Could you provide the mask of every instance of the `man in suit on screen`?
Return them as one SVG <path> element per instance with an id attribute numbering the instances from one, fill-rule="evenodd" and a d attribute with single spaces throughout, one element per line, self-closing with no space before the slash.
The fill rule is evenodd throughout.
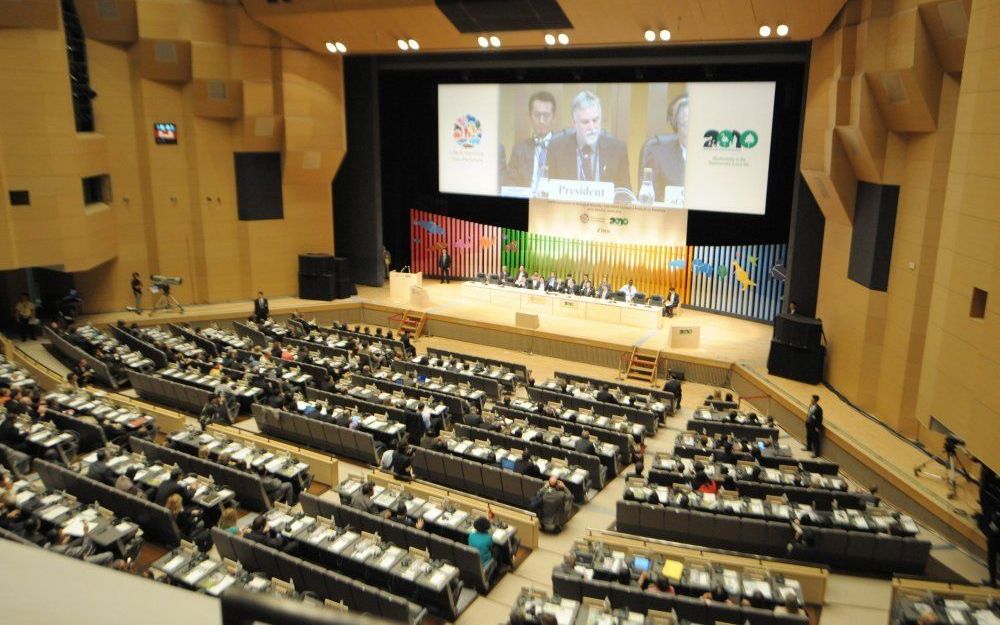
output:
<path id="1" fill-rule="evenodd" d="M 538 91 L 530 96 L 528 103 L 528 110 L 532 131 L 531 136 L 513 147 L 508 165 L 508 184 L 512 186 L 535 188 L 542 173 L 542 168 L 547 166 L 549 146 L 552 138 L 552 125 L 555 118 L 556 104 L 554 96 L 547 91 Z"/>
<path id="2" fill-rule="evenodd" d="M 630 188 L 628 157 L 625 143 L 604 133 L 602 129 L 602 111 L 600 99 L 593 92 L 584 90 L 577 94 L 572 101 L 572 115 L 574 127 L 552 138 L 548 153 L 550 179 L 613 182 L 615 187 Z"/>
<path id="3" fill-rule="evenodd" d="M 652 136 L 644 145 L 640 153 L 638 176 L 641 184 L 646 167 L 651 169 L 656 202 L 664 202 L 664 191 L 667 186 L 684 188 L 685 182 L 685 168 L 687 156 L 688 122 L 688 95 L 685 93 L 673 99 L 667 109 L 668 122 L 674 130 L 673 134 Z"/>

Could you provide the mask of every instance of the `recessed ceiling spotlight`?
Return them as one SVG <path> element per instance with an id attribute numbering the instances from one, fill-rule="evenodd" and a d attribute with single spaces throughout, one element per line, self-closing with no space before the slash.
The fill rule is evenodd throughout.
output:
<path id="1" fill-rule="evenodd" d="M 569 39 L 568 35 L 564 33 L 560 33 L 558 36 L 558 42 L 563 45 L 567 45 L 569 43 Z"/>
<path id="2" fill-rule="evenodd" d="M 477 40 L 478 44 L 480 47 L 485 48 L 489 46 L 489 42 L 487 38 L 484 36 L 479 36 Z"/>
<path id="3" fill-rule="evenodd" d="M 500 47 L 501 45 L 501 41 L 499 37 L 495 35 L 494 35 L 489 38 L 489 43 L 494 47 Z"/>
<path id="4" fill-rule="evenodd" d="M 398 41 L 397 39 L 397 44 L 400 49 L 404 51 L 406 51 L 409 49 L 409 45 L 406 40 L 400 39 Z"/>
<path id="5" fill-rule="evenodd" d="M 762 25 L 759 29 L 760 36 L 765 38 L 771 36 L 771 30 L 770 26 L 766 25 Z"/>
<path id="6" fill-rule="evenodd" d="M 787 36 L 789 32 L 789 27 L 785 24 L 779 24 L 776 29 L 777 36 L 783 37 Z"/>
<path id="7" fill-rule="evenodd" d="M 545 44 L 551 46 L 551 45 L 555 45 L 556 41 L 556 37 L 552 34 L 551 33 L 547 33 L 544 38 Z"/>
<path id="8" fill-rule="evenodd" d="M 335 41 L 335 46 L 339 52 L 343 54 L 347 52 L 347 50 L 346 46 L 342 43 L 338 41 L 336 43 Z"/>
<path id="9" fill-rule="evenodd" d="M 659 37 L 661 41 L 669 41 L 671 37 L 671 35 L 670 31 L 666 29 L 663 29 L 659 31 Z"/>
<path id="10" fill-rule="evenodd" d="M 656 37 L 656 33 L 652 30 L 646 30 L 644 34 L 644 37 L 647 42 L 651 42 L 655 41 Z"/>
<path id="11" fill-rule="evenodd" d="M 335 53 L 338 51 L 336 46 L 334 42 L 328 41 L 325 44 L 326 49 L 331 53 Z"/>
<path id="12" fill-rule="evenodd" d="M 414 39 L 408 39 L 407 42 L 411 50 L 419 50 L 420 46 L 418 42 Z"/>

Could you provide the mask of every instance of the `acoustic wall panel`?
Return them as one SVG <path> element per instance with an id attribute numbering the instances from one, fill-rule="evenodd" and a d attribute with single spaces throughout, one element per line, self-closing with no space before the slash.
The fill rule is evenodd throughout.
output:
<path id="1" fill-rule="evenodd" d="M 854 226 L 852 232 L 848 278 L 872 290 L 887 291 L 897 209 L 900 187 L 893 185 L 884 185 L 859 181 L 855 205 Z"/>

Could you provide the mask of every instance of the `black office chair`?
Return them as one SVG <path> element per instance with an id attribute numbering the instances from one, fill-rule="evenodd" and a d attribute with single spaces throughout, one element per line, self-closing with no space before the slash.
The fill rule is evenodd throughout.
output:
<path id="1" fill-rule="evenodd" d="M 651 296 L 650 296 L 647 303 L 651 306 L 662 307 L 663 305 L 663 296 L 656 294 Z"/>
<path id="2" fill-rule="evenodd" d="M 612 294 L 612 300 L 616 302 L 624 302 L 625 300 L 625 293 L 621 291 L 618 291 Z"/>

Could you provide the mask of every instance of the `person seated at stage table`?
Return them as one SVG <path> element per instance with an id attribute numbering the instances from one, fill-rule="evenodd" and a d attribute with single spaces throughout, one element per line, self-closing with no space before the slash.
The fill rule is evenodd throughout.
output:
<path id="1" fill-rule="evenodd" d="M 595 297 L 599 299 L 610 299 L 612 292 L 608 278 L 605 276 L 601 281 L 595 293 Z"/>
<path id="2" fill-rule="evenodd" d="M 543 292 L 546 290 L 546 284 L 544 280 L 542 280 L 538 272 L 534 272 L 530 283 L 529 288 L 536 291 Z"/>
<path id="3" fill-rule="evenodd" d="M 594 286 L 592 282 L 589 277 L 589 274 L 585 273 L 579 287 L 578 295 L 585 297 L 592 297 L 595 291 Z"/>
<path id="4" fill-rule="evenodd" d="M 499 285 L 506 285 L 510 279 L 510 275 L 507 270 L 506 266 L 502 266 L 499 275 Z"/>
<path id="5" fill-rule="evenodd" d="M 572 275 L 572 273 L 568 273 L 566 279 L 561 286 L 560 291 L 562 293 L 574 295 L 577 293 L 577 286 L 575 281 Z"/>
<path id="6" fill-rule="evenodd" d="M 524 265 L 520 265 L 517 275 L 514 280 L 514 285 L 521 288 L 526 288 L 528 281 L 528 277 Z"/>
<path id="7" fill-rule="evenodd" d="M 662 313 L 662 316 L 673 318 L 675 310 L 679 304 L 679 296 L 674 287 L 670 287 L 668 294 L 664 301 L 664 305 Z"/>
<path id="8" fill-rule="evenodd" d="M 546 282 L 545 286 L 545 290 L 549 292 L 558 292 L 562 285 L 561 281 L 557 278 L 556 274 L 553 270 Z"/>
<path id="9" fill-rule="evenodd" d="M 624 294 L 626 303 L 632 303 L 639 290 L 634 286 L 634 281 L 630 278 L 625 285 L 624 285 L 618 290 Z"/>

